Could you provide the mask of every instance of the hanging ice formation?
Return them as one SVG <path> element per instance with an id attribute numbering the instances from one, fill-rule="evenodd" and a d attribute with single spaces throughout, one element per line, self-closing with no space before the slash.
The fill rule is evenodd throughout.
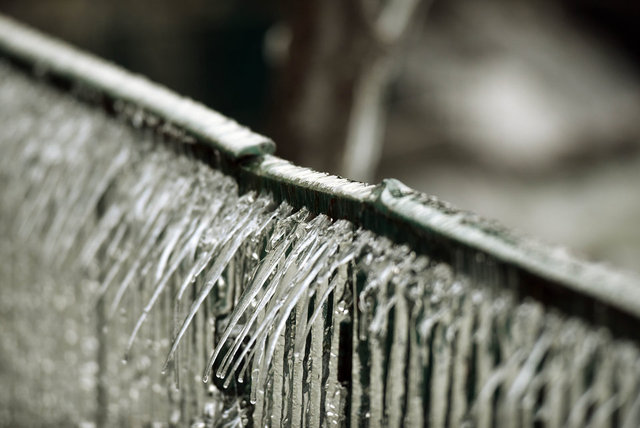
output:
<path id="1" fill-rule="evenodd" d="M 0 214 L 3 323 L 12 320 L 11 329 L 3 331 L 0 400 L 0 422 L 27 425 L 46 413 L 53 421 L 137 426 L 154 422 L 199 426 L 448 426 L 637 426 L 640 409 L 640 364 L 637 347 L 532 302 L 519 303 L 486 274 L 481 281 L 454 273 L 452 268 L 347 222 L 275 202 L 268 194 L 240 193 L 235 182 L 170 143 L 185 138 L 167 124 L 136 130 L 22 76 L 4 64 L 0 68 Z M 155 120 L 128 106 L 119 106 L 139 124 Z"/>

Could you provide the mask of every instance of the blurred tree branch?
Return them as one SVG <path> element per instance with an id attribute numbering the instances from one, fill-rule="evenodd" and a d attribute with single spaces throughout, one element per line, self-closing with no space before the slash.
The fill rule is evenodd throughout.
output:
<path id="1" fill-rule="evenodd" d="M 289 0 L 285 2 L 286 19 L 292 34 L 288 58 L 283 70 L 278 90 L 274 134 L 279 145 L 281 155 L 304 165 L 367 181 L 372 179 L 380 157 L 385 118 L 384 97 L 395 67 L 397 51 L 417 15 L 416 9 L 427 0 L 311 0 L 304 2 Z"/>

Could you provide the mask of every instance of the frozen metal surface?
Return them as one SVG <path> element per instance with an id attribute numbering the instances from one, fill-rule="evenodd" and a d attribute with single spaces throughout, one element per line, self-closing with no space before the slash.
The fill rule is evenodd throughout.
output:
<path id="1" fill-rule="evenodd" d="M 134 126 L 157 127 L 159 122 L 171 126 L 177 133 L 193 137 L 187 144 L 203 145 L 219 153 L 218 166 L 237 180 L 242 190 L 269 190 L 277 200 L 287 201 L 296 207 L 308 206 L 312 211 L 325 213 L 334 218 L 343 218 L 438 258 L 467 273 L 472 273 L 478 255 L 497 265 L 504 285 L 516 288 L 522 297 L 531 296 L 543 302 L 610 328 L 615 334 L 640 340 L 640 281 L 634 275 L 621 273 L 605 266 L 585 263 L 575 259 L 563 251 L 517 236 L 500 226 L 469 213 L 458 210 L 432 197 L 410 189 L 395 180 L 386 180 L 376 186 L 363 184 L 298 167 L 270 155 L 274 149 L 273 142 L 238 125 L 234 121 L 120 68 L 54 40 L 8 18 L 0 16 L 0 55 L 5 57 L 94 103 L 105 106 L 117 115 L 126 115 Z M 98 92 L 87 96 L 86 91 Z"/>
<path id="2" fill-rule="evenodd" d="M 0 156 L 1 312 L 3 323 L 12 327 L 3 332 L 0 377 L 1 422 L 8 426 L 44 425 L 43 414 L 58 423 L 141 427 L 150 423 L 201 426 L 419 426 L 529 426 L 541 423 L 550 426 L 636 426 L 640 418 L 639 350 L 640 286 L 635 278 L 573 259 L 550 248 L 513 236 L 509 231 L 389 180 L 375 187 L 300 168 L 225 137 L 225 124 L 203 136 L 194 131 L 212 125 L 210 112 L 179 121 L 165 103 L 178 96 L 56 43 L 4 18 L 0 20 L 0 54 L 14 63 L 0 65 Z M 59 89 L 66 89 L 100 108 L 91 108 Z M 36 80 L 24 72 L 25 68 L 45 77 Z"/>

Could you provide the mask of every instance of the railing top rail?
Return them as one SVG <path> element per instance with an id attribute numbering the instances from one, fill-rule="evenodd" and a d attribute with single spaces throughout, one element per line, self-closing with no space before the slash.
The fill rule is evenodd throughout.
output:
<path id="1" fill-rule="evenodd" d="M 519 297 L 530 297 L 596 324 L 606 326 L 616 335 L 640 341 L 640 280 L 632 274 L 618 272 L 607 267 L 577 260 L 557 248 L 546 246 L 516 235 L 505 228 L 406 187 L 396 180 L 385 180 L 377 185 L 369 185 L 298 167 L 272 155 L 276 146 L 271 140 L 200 104 L 105 61 L 31 29 L 0 14 L 0 56 L 62 88 L 79 92 L 88 91 L 94 94 L 93 100 L 103 104 L 107 111 L 122 113 L 122 109 L 112 108 L 119 103 L 132 108 L 131 115 L 144 113 L 173 126 L 190 139 L 192 145 L 215 154 L 215 165 L 236 178 L 241 189 L 268 190 L 279 200 L 286 200 L 295 206 L 305 206 L 336 218 L 345 218 L 358 225 L 389 237 L 433 258 L 451 263 L 453 267 L 480 281 L 491 282 L 513 289 Z M 481 265 L 492 267 L 490 276 L 477 267 Z"/>

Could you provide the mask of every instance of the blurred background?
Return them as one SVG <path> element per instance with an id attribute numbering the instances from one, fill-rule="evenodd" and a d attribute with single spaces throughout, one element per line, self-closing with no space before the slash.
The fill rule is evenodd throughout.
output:
<path id="1" fill-rule="evenodd" d="M 590 259 L 640 271 L 640 25 L 640 3 L 624 0 L 280 0 L 109 0 L 0 0 L 0 11 L 163 84 L 274 138 L 280 155 L 299 164 L 369 182 L 392 176 L 415 188 L 551 243 L 561 244 Z"/>

